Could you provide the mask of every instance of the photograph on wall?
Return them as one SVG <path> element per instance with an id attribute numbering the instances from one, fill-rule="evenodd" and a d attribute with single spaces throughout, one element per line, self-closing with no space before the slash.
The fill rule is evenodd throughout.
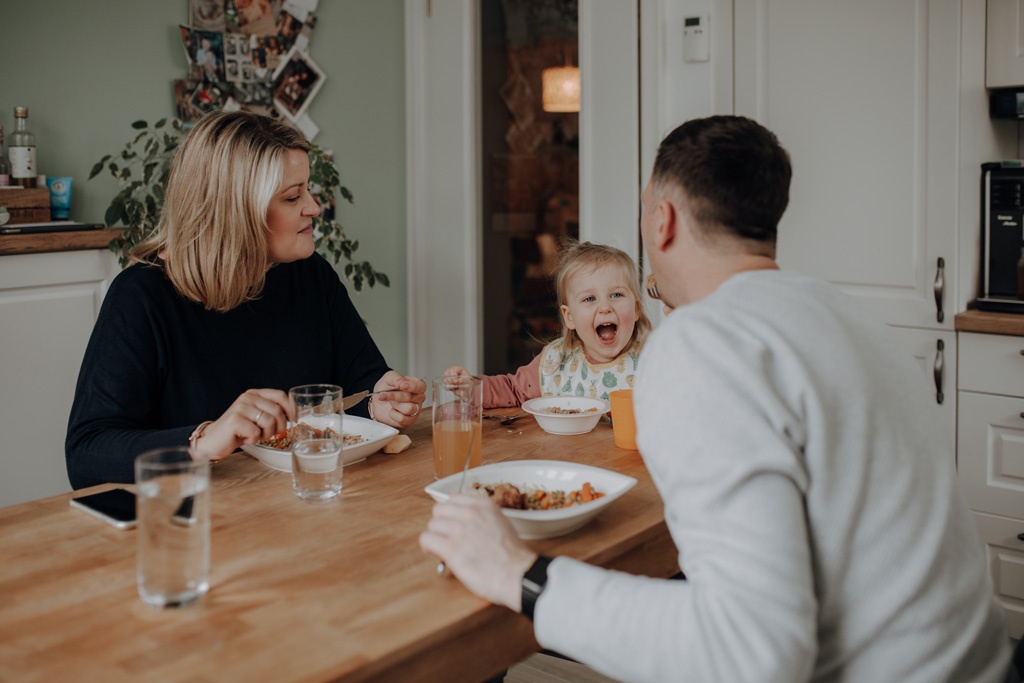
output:
<path id="1" fill-rule="evenodd" d="M 226 30 L 251 35 L 276 35 L 277 17 L 280 10 L 280 0 L 225 0 Z"/>
<path id="2" fill-rule="evenodd" d="M 224 49 L 224 34 L 219 32 L 195 30 L 191 27 L 179 25 L 184 49 L 189 59 L 189 77 L 193 79 L 200 79 L 213 82 L 225 80 Z"/>
<path id="3" fill-rule="evenodd" d="M 174 96 L 176 112 L 176 116 L 184 123 L 192 123 L 202 115 L 203 111 L 192 104 L 192 98 L 196 90 L 201 84 L 200 80 L 178 79 L 173 82 L 174 88 Z"/>
<path id="4" fill-rule="evenodd" d="M 283 57 L 288 52 L 276 35 L 271 36 L 250 36 L 250 43 L 253 63 L 257 78 L 263 78 L 268 81 L 272 80 L 273 74 L 279 67 Z"/>
<path id="5" fill-rule="evenodd" d="M 226 28 L 224 0 L 191 0 L 191 24 L 193 28 L 200 30 L 223 32 Z"/>
<path id="6" fill-rule="evenodd" d="M 273 84 L 274 104 L 284 115 L 294 121 L 301 116 L 323 84 L 325 75 L 307 54 L 293 47 L 275 74 Z"/>
<path id="7" fill-rule="evenodd" d="M 319 0 L 284 0 L 282 7 L 282 9 L 286 10 L 296 16 L 301 16 L 302 13 L 314 13 L 317 9 Z"/>
<path id="8" fill-rule="evenodd" d="M 269 83 L 257 81 L 234 84 L 234 89 L 233 96 L 237 99 L 244 105 L 254 105 L 271 106 L 273 103 L 272 91 Z"/>
<path id="9" fill-rule="evenodd" d="M 201 81 L 192 94 L 189 100 L 190 105 L 201 114 L 221 109 L 229 94 L 229 84 L 213 83 L 214 82 Z"/>
<path id="10" fill-rule="evenodd" d="M 226 80 L 234 84 L 247 83 L 256 80 L 254 67 L 252 59 L 252 50 L 249 36 L 227 33 L 224 37 L 224 48 L 226 71 Z"/>

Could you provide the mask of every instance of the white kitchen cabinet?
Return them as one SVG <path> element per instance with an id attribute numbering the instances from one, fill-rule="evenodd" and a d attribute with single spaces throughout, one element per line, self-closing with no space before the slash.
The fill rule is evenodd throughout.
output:
<path id="1" fill-rule="evenodd" d="M 1021 638 L 1024 633 L 1024 542 L 1018 535 L 1024 533 L 1024 338 L 1016 336 L 959 332 L 958 426 L 957 447 L 958 470 L 963 489 L 982 538 L 997 597 L 1003 605 L 1012 637 Z"/>
<path id="2" fill-rule="evenodd" d="M 774 131 L 791 155 L 794 168 L 789 207 L 779 226 L 779 265 L 829 280 L 863 303 L 883 321 L 899 326 L 952 330 L 953 315 L 959 310 L 952 294 L 957 270 L 958 119 L 960 90 L 960 3 L 943 0 L 830 2 L 812 0 L 734 0 L 733 113 L 752 117 Z M 936 281 L 941 284 L 940 302 L 936 301 Z"/>
<path id="3" fill-rule="evenodd" d="M 953 459 L 956 445 L 956 397 L 957 355 L 955 351 L 955 333 L 931 330 L 892 327 L 894 332 L 907 352 L 914 358 L 921 371 L 923 381 L 922 390 L 927 396 L 934 418 L 933 423 L 941 429 L 944 441 L 948 446 L 948 456 Z"/>
<path id="4" fill-rule="evenodd" d="M 64 442 L 69 414 L 82 357 L 109 282 L 118 270 L 115 256 L 103 248 L 79 251 L 9 255 L 0 256 L 0 432 L 4 439 L 0 477 L 0 507 L 68 491 L 70 487 L 65 468 Z"/>
<path id="5" fill-rule="evenodd" d="M 1024 86 L 1024 21 L 1024 0 L 987 0 L 986 69 L 986 86 L 990 88 L 1015 87 Z"/>

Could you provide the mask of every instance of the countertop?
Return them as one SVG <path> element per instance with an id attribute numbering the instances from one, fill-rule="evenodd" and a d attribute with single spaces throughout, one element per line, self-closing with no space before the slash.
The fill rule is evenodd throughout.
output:
<path id="1" fill-rule="evenodd" d="M 1024 336 L 1024 315 L 1020 314 L 973 310 L 968 310 L 955 315 L 955 330 L 959 332 L 973 332 L 1019 336 Z"/>
<path id="2" fill-rule="evenodd" d="M 123 228 L 107 228 L 103 229 L 44 233 L 28 235 L 0 235 L 0 255 L 10 255 L 32 253 L 71 251 L 94 249 L 106 249 L 109 242 L 122 233 Z"/>

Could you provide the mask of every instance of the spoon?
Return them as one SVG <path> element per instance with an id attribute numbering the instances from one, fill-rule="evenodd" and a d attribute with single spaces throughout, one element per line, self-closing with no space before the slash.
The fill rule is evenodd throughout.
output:
<path id="1" fill-rule="evenodd" d="M 498 420 L 501 425 L 506 426 L 510 425 L 520 418 L 528 414 L 524 411 L 519 414 L 511 416 L 507 416 L 494 414 L 489 414 L 484 417 Z"/>

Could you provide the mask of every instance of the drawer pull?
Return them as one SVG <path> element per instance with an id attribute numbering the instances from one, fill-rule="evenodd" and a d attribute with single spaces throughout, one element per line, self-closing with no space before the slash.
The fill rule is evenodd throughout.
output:
<path id="1" fill-rule="evenodd" d="M 1024 541 L 1024 532 L 1018 534 L 1017 538 L 1022 541 Z"/>
<path id="2" fill-rule="evenodd" d="M 934 285 L 934 293 L 937 311 L 937 322 L 942 323 L 944 319 L 943 304 L 944 282 L 944 259 L 939 257 L 937 263 L 937 270 Z"/>
<path id="3" fill-rule="evenodd" d="M 937 350 L 933 368 L 934 379 L 936 390 L 936 397 L 937 403 L 941 405 L 944 399 L 943 391 L 944 359 L 944 341 L 940 339 L 937 342 Z"/>

